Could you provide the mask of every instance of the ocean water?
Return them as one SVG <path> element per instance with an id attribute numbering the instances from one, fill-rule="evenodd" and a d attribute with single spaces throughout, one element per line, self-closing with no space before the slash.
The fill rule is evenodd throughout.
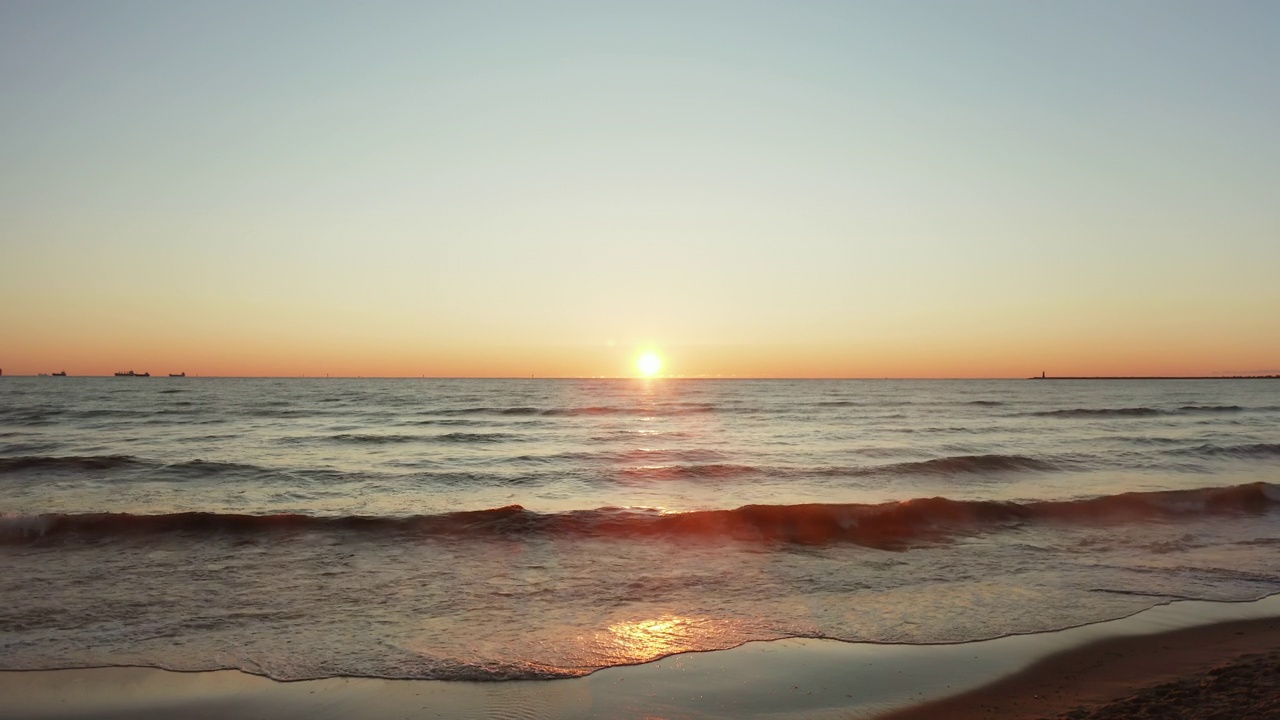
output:
<path id="1" fill-rule="evenodd" d="M 1049 630 L 1114 618 L 1177 599 L 1249 600 L 1280 591 L 1280 380 L 1030 381 L 406 380 L 3 377 L 0 388 L 0 670 L 139 665 L 185 670 L 236 668 L 285 680 L 336 676 L 494 680 L 570 677 L 685 651 L 728 648 L 748 641 L 797 636 L 898 643 L 956 642 Z"/>

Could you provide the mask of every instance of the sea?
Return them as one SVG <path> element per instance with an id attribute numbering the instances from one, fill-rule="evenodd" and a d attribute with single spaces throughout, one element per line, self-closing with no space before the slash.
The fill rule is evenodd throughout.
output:
<path id="1" fill-rule="evenodd" d="M 567 678 L 680 653 L 793 637 L 879 643 L 955 643 L 1097 623 L 1179 600 L 1248 601 L 1280 591 L 1280 379 L 1080 380 L 307 379 L 0 377 L 0 670 L 141 666 L 193 671 L 233 668 L 282 680 L 346 676 L 485 681 Z"/>

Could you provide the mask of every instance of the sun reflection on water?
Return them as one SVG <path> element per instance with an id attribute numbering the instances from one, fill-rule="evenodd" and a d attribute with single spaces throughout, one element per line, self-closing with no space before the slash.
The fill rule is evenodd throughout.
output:
<path id="1" fill-rule="evenodd" d="M 715 630 L 713 621 L 674 615 L 668 615 L 658 618 L 616 623 L 608 626 L 598 637 L 599 649 L 614 657 L 616 661 L 627 663 L 642 663 L 673 654 L 706 648 L 714 643 Z"/>

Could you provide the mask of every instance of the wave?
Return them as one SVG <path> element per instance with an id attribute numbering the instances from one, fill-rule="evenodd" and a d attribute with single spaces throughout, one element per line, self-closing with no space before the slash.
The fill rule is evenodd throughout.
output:
<path id="1" fill-rule="evenodd" d="M 986 455 L 954 456 L 922 461 L 898 463 L 873 469 L 873 472 L 897 474 L 915 474 L 954 475 L 993 472 L 1039 471 L 1051 471 L 1061 469 L 1060 465 L 1043 460 L 1024 456 L 988 454 Z"/>
<path id="2" fill-rule="evenodd" d="M 262 408 L 260 409 L 250 409 L 242 411 L 244 416 L 256 418 L 295 418 L 328 415 L 336 414 L 331 412 L 324 412 L 317 409 L 309 409 L 305 410 L 301 409 L 287 408 L 278 409 L 272 408 Z"/>
<path id="3" fill-rule="evenodd" d="M 154 413 L 149 409 L 90 408 L 76 411 L 66 411 L 64 414 L 68 417 L 82 419 L 111 418 L 122 418 L 145 417 Z"/>
<path id="4" fill-rule="evenodd" d="M 4 442 L 0 444 L 0 453 L 5 455 L 14 454 L 25 455 L 48 452 L 56 450 L 60 445 L 55 442 Z"/>
<path id="5" fill-rule="evenodd" d="M 535 407 L 513 407 L 503 409 L 497 412 L 503 415 L 536 415 L 541 413 L 542 411 Z"/>
<path id="6" fill-rule="evenodd" d="M 637 448 L 624 450 L 561 453 L 543 457 L 547 460 L 570 460 L 594 463 L 621 464 L 629 463 L 652 464 L 668 462 L 719 462 L 728 457 L 727 453 L 718 450 L 703 448 Z"/>
<path id="7" fill-rule="evenodd" d="M 1192 414 L 1240 413 L 1250 409 L 1236 405 L 1185 405 L 1174 409 L 1167 409 L 1148 407 L 1106 408 L 1076 408 L 1031 412 L 1027 416 L 1072 418 L 1147 417 Z M 1255 408 L 1259 410 L 1266 410 L 1269 408 Z"/>
<path id="8" fill-rule="evenodd" d="M 1063 461 L 1051 461 L 1016 455 L 979 455 L 953 456 L 921 461 L 913 461 L 865 466 L 835 466 L 817 467 L 795 466 L 763 466 L 718 462 L 723 457 L 713 451 L 636 451 L 596 455 L 582 454 L 578 456 L 594 460 L 611 459 L 616 461 L 648 463 L 625 468 L 621 471 L 623 476 L 658 480 L 736 477 L 755 474 L 763 474 L 775 477 L 862 477 L 916 475 L 943 476 L 1024 472 L 1048 472 L 1066 469 L 1069 465 Z M 678 464 L 656 464 L 673 461 Z"/>
<path id="9" fill-rule="evenodd" d="M 1052 460 L 1016 455 L 965 455 L 873 465 L 850 466 L 758 465 L 730 462 L 728 454 L 709 448 L 644 448 L 628 450 L 562 453 L 549 455 L 512 455 L 502 462 L 517 465 L 533 463 L 544 465 L 567 462 L 582 463 L 619 478 L 660 481 L 673 480 L 722 479 L 758 475 L 802 478 L 811 477 L 956 476 L 1027 472 L 1049 472 L 1070 469 L 1071 464 L 1058 458 Z M 240 463 L 196 459 L 182 462 L 162 461 L 123 455 L 64 457 L 36 455 L 0 458 L 0 473 L 92 472 L 141 470 L 170 480 L 216 477 L 240 478 L 269 474 L 287 470 Z M 482 445 L 524 442 L 527 438 L 519 434 L 496 432 L 453 432 L 434 435 L 411 435 L 343 434 L 324 436 L 298 436 L 279 439 L 287 444 L 323 442 L 378 446 L 417 443 L 471 444 Z M 1198 452 L 1205 455 L 1251 457 L 1280 453 L 1280 446 L 1201 447 Z"/>
<path id="10" fill-rule="evenodd" d="M 422 414 L 429 416 L 455 416 L 478 415 L 519 416 L 585 416 L 608 415 L 670 416 L 714 412 L 722 410 L 711 404 L 699 403 L 664 403 L 656 405 L 626 406 L 586 406 L 543 408 L 528 406 L 500 407 L 480 406 L 436 409 Z"/>
<path id="11" fill-rule="evenodd" d="M 323 438 L 333 442 L 360 444 L 389 444 L 415 442 L 419 442 L 430 439 L 426 436 L 406 435 L 384 435 L 343 433 Z M 298 440 L 305 440 L 310 438 L 288 438 L 289 441 Z"/>
<path id="12" fill-rule="evenodd" d="M 197 459 L 174 462 L 123 455 L 81 456 L 34 456 L 0 457 L 0 475 L 8 473 L 33 473 L 38 477 L 43 473 L 76 473 L 112 471 L 125 471 L 128 477 L 134 477 L 140 473 L 149 479 L 178 480 L 199 480 L 209 478 L 242 478 L 283 473 L 292 477 L 323 477 L 333 481 L 349 479 L 346 475 L 328 470 L 312 468 L 274 468 L 250 464 Z M 369 477 L 369 473 L 362 473 L 361 477 Z"/>
<path id="13" fill-rule="evenodd" d="M 760 469 L 753 466 L 727 463 L 708 463 L 701 464 L 650 466 L 643 466 L 627 468 L 621 471 L 624 476 L 658 480 L 670 480 L 704 478 L 722 478 L 737 477 L 760 472 Z"/>
<path id="14" fill-rule="evenodd" d="M 431 439 L 438 442 L 463 443 L 493 443 L 520 440 L 521 436 L 509 433 L 476 433 L 454 432 L 431 437 Z"/>
<path id="15" fill-rule="evenodd" d="M 1050 461 L 1025 456 L 989 454 L 977 455 L 952 456 L 920 461 L 910 461 L 872 466 L 806 468 L 788 469 L 788 473 L 800 475 L 846 476 L 851 477 L 913 475 L 960 476 L 971 474 L 1025 472 L 1048 472 L 1066 469 L 1070 466 L 1064 461 Z M 895 448 L 876 449 L 861 451 L 868 455 L 891 456 Z"/>
<path id="16" fill-rule="evenodd" d="M 37 542 L 94 542 L 143 536 L 245 537 L 317 533 L 350 533 L 377 538 L 437 537 L 467 539 L 540 537 L 563 538 L 596 537 L 637 540 L 671 538 L 775 544 L 824 545 L 843 543 L 894 550 L 1035 523 L 1073 524 L 1192 520 L 1209 516 L 1261 514 L 1280 506 L 1280 485 L 1259 482 L 1237 486 L 1153 492 L 1135 492 L 1077 500 L 1027 502 L 960 500 L 937 497 L 873 504 L 748 505 L 734 509 L 666 513 L 650 509 L 603 508 L 542 514 L 514 505 L 484 510 L 404 517 L 358 516 L 327 517 L 298 514 L 255 515 L 190 512 L 157 515 L 99 514 L 0 515 L 0 543 L 15 544 Z"/>
<path id="17" fill-rule="evenodd" d="M 433 442 L 452 443 L 494 443 L 520 440 L 521 436 L 509 433 L 484 433 L 453 432 L 437 435 L 410 435 L 396 434 L 390 435 L 345 433 L 317 439 L 343 443 L 366 444 L 391 444 Z M 311 438 L 290 438 L 291 441 L 313 439 Z"/>
<path id="18" fill-rule="evenodd" d="M 106 455 L 104 456 L 28 456 L 0 458 L 0 474 L 33 470 L 67 471 L 100 470 L 117 469 L 147 464 L 138 458 L 126 455 Z"/>
<path id="19" fill-rule="evenodd" d="M 20 410 L 0 411 L 0 419 L 4 420 L 6 424 L 32 427 L 33 426 L 47 426 L 55 423 L 57 418 L 63 413 L 59 410 L 53 409 L 18 409 Z"/>
<path id="20" fill-rule="evenodd" d="M 1280 443 L 1255 443 L 1223 446 L 1211 444 L 1206 444 L 1184 450 L 1183 453 L 1210 458 L 1235 458 L 1246 459 L 1280 457 Z"/>
<path id="21" fill-rule="evenodd" d="M 539 414 L 547 416 L 581 416 L 614 415 L 663 416 L 674 416 L 714 412 L 718 410 L 715 406 L 707 404 L 681 403 L 680 404 L 649 406 L 623 407 L 617 406 L 590 406 L 546 409 Z"/>
<path id="22" fill-rule="evenodd" d="M 795 466 L 762 466 L 725 462 L 726 454 L 708 449 L 642 449 L 626 451 L 587 453 L 570 453 L 547 456 L 520 455 L 511 459 L 516 463 L 546 463 L 561 460 L 581 460 L 613 466 L 631 464 L 618 470 L 623 477 L 663 480 L 736 477 L 763 474 L 775 477 L 812 477 L 817 476 L 856 477 L 912 475 L 959 476 L 968 474 L 1057 471 L 1069 467 L 1068 463 L 1015 455 L 989 455 L 955 456 L 924 460 L 865 466 L 835 466 L 817 467 Z"/>
<path id="23" fill-rule="evenodd" d="M 1168 414 L 1169 411 L 1146 407 L 1132 407 L 1128 408 L 1083 408 L 1065 409 L 1028 413 L 1032 416 L 1049 417 L 1085 418 L 1104 417 L 1150 417 Z"/>
<path id="24" fill-rule="evenodd" d="M 256 474 L 264 472 L 264 468 L 248 464 L 208 461 L 198 459 L 190 461 L 165 465 L 161 469 L 167 472 L 192 478 L 198 478 L 231 474 Z"/>

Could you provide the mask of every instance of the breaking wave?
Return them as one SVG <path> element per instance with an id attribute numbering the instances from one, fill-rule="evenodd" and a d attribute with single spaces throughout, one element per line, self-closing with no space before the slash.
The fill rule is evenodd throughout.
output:
<path id="1" fill-rule="evenodd" d="M 1280 505 L 1280 486 L 1259 482 L 1237 486 L 1153 492 L 1134 492 L 1076 500 L 1026 502 L 957 500 L 938 497 L 874 504 L 748 505 L 734 509 L 667 513 L 650 509 L 614 508 L 546 513 L 533 512 L 516 505 L 483 510 L 405 517 L 364 516 L 260 515 L 193 512 L 152 515 L 116 513 L 20 515 L 0 515 L 0 542 L 8 544 L 57 541 L 90 542 L 156 535 L 245 537 L 303 533 L 350 533 L 373 537 L 439 537 L 465 539 L 540 537 L 563 538 L 602 537 L 637 540 L 665 538 L 808 545 L 847 543 L 882 549 L 898 549 L 1034 523 L 1121 523 L 1151 520 L 1173 521 L 1220 515 L 1265 513 Z"/>

